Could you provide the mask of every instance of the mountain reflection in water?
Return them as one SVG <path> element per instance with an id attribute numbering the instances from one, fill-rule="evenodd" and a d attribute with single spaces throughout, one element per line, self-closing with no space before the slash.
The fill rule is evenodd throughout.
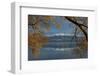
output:
<path id="1" fill-rule="evenodd" d="M 74 39 L 72 41 L 72 36 L 48 36 L 48 43 L 44 46 L 42 46 L 44 47 L 40 49 L 40 56 L 39 54 L 38 58 L 35 58 L 32 53 L 32 49 L 30 48 L 28 48 L 28 59 L 29 61 L 34 60 L 45 60 L 60 59 L 72 59 L 83 58 L 87 58 L 88 55 L 86 54 L 88 54 L 87 51 L 88 50 L 82 50 L 82 53 L 83 51 L 81 58 L 80 55 L 76 52 L 77 51 L 73 49 L 78 48 L 76 44 L 77 42 L 78 45 L 79 41 L 75 42 L 77 41 Z M 82 38 L 80 37 L 78 37 L 78 40 Z"/>

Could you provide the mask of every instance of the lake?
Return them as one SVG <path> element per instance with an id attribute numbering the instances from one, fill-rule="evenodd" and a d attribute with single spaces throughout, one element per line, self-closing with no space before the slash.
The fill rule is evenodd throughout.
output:
<path id="1" fill-rule="evenodd" d="M 81 57 L 80 54 L 76 51 L 78 50 L 73 50 L 78 46 L 76 45 L 80 42 L 78 40 L 77 43 L 75 39 L 72 40 L 72 36 L 52 36 L 54 37 L 49 37 L 49 40 L 47 44 L 43 46 L 44 47 L 40 49 L 40 56 L 39 54 L 38 58 L 35 58 L 33 54 L 32 53 L 32 49 L 28 47 L 28 59 L 29 61 L 34 60 L 47 60 L 62 59 L 72 59 L 87 58 L 88 56 L 88 51 L 86 50 L 81 50 L 82 52 Z M 78 38 L 81 39 L 81 38 L 82 37 Z"/>

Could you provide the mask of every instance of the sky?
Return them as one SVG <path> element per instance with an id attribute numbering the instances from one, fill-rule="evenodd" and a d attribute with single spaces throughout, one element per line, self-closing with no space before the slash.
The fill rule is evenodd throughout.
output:
<path id="1" fill-rule="evenodd" d="M 56 22 L 61 25 L 61 28 L 59 29 L 56 28 L 55 23 L 54 25 L 52 21 L 49 21 L 49 23 L 50 27 L 51 25 L 50 30 L 45 32 L 45 35 L 52 34 L 62 33 L 70 35 L 68 34 L 74 34 L 75 26 L 74 24 L 67 20 L 64 20 L 64 18 L 60 16 L 54 16 Z M 32 32 L 32 27 L 27 27 L 29 28 L 29 32 Z M 40 24 L 43 25 L 43 23 Z M 33 14 L 32 16 L 34 16 Z"/>
<path id="2" fill-rule="evenodd" d="M 61 25 L 61 28 L 59 29 L 57 29 L 55 25 L 51 23 L 51 30 L 47 33 L 61 33 L 72 34 L 74 30 L 74 25 L 70 22 L 66 20 L 65 20 L 61 17 L 57 16 L 59 17 L 56 16 L 55 18 L 57 23 Z"/>

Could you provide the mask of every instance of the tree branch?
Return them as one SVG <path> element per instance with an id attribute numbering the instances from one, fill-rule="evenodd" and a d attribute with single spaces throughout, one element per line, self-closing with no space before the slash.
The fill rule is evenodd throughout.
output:
<path id="1" fill-rule="evenodd" d="M 85 37 L 88 42 L 88 39 L 87 32 L 81 27 L 84 26 L 86 27 L 85 25 L 77 23 L 77 22 L 68 17 L 65 17 L 66 19 L 73 23 L 77 26 L 78 26 L 81 31 L 82 31 L 85 36 Z M 87 28 L 88 28 L 89 27 L 87 27 Z"/>

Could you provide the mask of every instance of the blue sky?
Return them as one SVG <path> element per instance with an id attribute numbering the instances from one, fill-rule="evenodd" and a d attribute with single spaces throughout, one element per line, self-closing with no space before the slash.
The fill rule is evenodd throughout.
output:
<path id="1" fill-rule="evenodd" d="M 66 20 L 65 21 L 62 17 L 56 16 L 55 19 L 57 23 L 61 25 L 61 27 L 62 28 L 58 29 L 56 27 L 52 22 L 50 23 L 51 27 L 50 31 L 46 33 L 61 33 L 72 34 L 74 31 L 74 25 L 70 22 Z"/>

